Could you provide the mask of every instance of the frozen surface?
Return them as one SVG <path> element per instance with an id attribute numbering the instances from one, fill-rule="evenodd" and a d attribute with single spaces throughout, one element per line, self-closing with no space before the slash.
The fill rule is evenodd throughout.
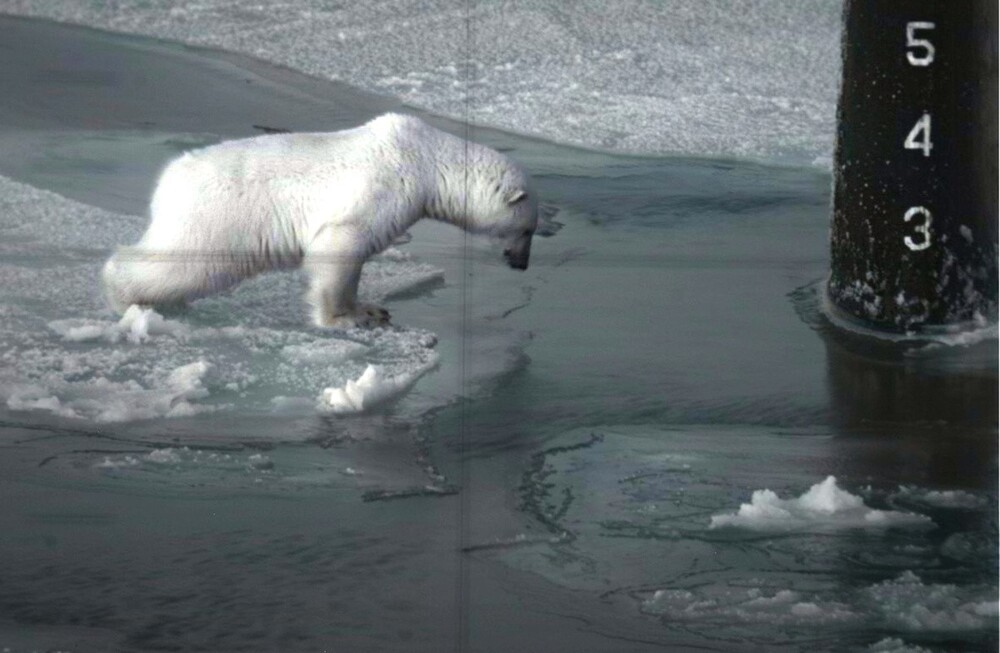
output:
<path id="1" fill-rule="evenodd" d="M 326 331 L 309 327 L 301 301 L 303 280 L 296 273 L 262 276 L 231 293 L 205 300 L 180 315 L 168 316 L 133 305 L 119 319 L 103 306 L 97 272 L 114 243 L 134 241 L 144 226 L 144 218 L 109 213 L 0 177 L 0 256 L 0 343 L 0 402 L 12 411 L 42 411 L 62 417 L 99 422 L 123 422 L 163 417 L 185 417 L 209 411 L 313 410 L 325 387 L 352 382 L 374 363 L 380 377 L 372 383 L 369 375 L 351 396 L 364 408 L 404 394 L 437 360 L 435 335 L 427 331 L 394 327 L 371 330 Z M 441 270 L 417 261 L 400 250 L 392 249 L 365 267 L 360 294 L 370 302 L 408 293 L 441 279 Z M 344 412 L 337 403 L 332 412 Z"/>
<path id="2" fill-rule="evenodd" d="M 933 522 L 926 516 L 903 512 L 877 510 L 867 507 L 861 497 L 852 494 L 838 487 L 835 477 L 829 475 L 825 480 L 812 486 L 808 491 L 796 498 L 780 499 L 776 493 L 767 489 L 754 491 L 751 502 L 742 504 L 736 513 L 716 515 L 711 518 L 710 528 L 736 527 L 762 531 L 810 528 L 854 528 L 923 527 L 932 526 Z"/>
<path id="3" fill-rule="evenodd" d="M 191 3 L 141 1 L 65 3 L 42 0 L 8 0 L 1 10 L 240 52 L 373 91 L 393 95 L 432 112 L 584 146 L 622 151 L 754 158 L 830 166 L 839 70 L 839 0 L 752 0 L 735 4 L 724 0 L 621 0 L 611 3 L 592 1 L 567 4 L 558 0 L 526 0 L 518 3 L 448 0 L 332 3 L 315 0 L 251 4 L 220 0 Z"/>

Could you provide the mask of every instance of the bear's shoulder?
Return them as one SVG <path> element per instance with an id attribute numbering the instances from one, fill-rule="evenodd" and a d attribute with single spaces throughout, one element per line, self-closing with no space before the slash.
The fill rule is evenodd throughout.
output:
<path id="1" fill-rule="evenodd" d="M 386 139 L 399 138 L 409 139 L 421 133 L 428 133 L 434 130 L 419 118 L 410 115 L 395 113 L 386 113 L 368 122 L 365 126 L 369 132 L 378 137 Z"/>

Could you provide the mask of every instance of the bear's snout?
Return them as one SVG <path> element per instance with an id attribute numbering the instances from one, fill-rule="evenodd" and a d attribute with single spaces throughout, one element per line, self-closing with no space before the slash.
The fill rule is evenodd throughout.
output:
<path id="1" fill-rule="evenodd" d="M 521 270 L 526 270 L 528 267 L 528 255 L 520 256 L 516 256 L 511 249 L 504 249 L 503 254 L 504 258 L 511 268 Z"/>

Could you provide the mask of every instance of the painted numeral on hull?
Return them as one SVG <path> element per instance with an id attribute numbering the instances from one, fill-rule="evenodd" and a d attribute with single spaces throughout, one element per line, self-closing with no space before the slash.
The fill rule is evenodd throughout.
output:
<path id="1" fill-rule="evenodd" d="M 909 208 L 904 216 L 904 221 L 908 223 L 917 216 L 922 216 L 922 222 L 914 225 L 914 232 L 920 236 L 916 240 L 910 235 L 904 236 L 904 244 L 912 251 L 921 251 L 930 247 L 931 243 L 931 233 L 930 229 L 932 221 L 932 215 L 930 211 L 924 207 L 917 207 Z"/>
<path id="2" fill-rule="evenodd" d="M 905 140 L 904 145 L 905 149 L 914 149 L 921 150 L 925 157 L 929 157 L 933 145 L 931 141 L 931 115 L 925 112 L 911 130 Z"/>
<path id="3" fill-rule="evenodd" d="M 906 28 L 907 59 L 912 66 L 918 66 L 923 67 L 928 66 L 934 61 L 935 55 L 935 49 L 933 45 L 928 39 L 917 38 L 916 30 L 930 30 L 935 28 L 935 23 L 931 22 L 915 21 L 913 22 L 908 22 Z"/>

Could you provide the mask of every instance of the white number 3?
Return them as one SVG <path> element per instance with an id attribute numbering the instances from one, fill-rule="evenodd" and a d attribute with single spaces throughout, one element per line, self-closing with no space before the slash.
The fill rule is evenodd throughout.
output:
<path id="1" fill-rule="evenodd" d="M 929 22 L 907 22 L 906 31 L 907 58 L 910 64 L 914 66 L 928 66 L 934 61 L 935 49 L 932 43 L 925 39 L 916 38 L 916 30 L 930 30 L 935 28 L 935 23 Z M 908 50 L 911 48 L 918 48 L 923 49 L 922 56 L 918 56 L 918 53 Z"/>
<path id="2" fill-rule="evenodd" d="M 923 216 L 923 223 L 915 225 L 914 229 L 916 233 L 922 236 L 919 242 L 915 241 L 912 237 L 908 235 L 904 237 L 904 244 L 912 251 L 920 251 L 928 248 L 931 244 L 931 235 L 930 228 L 932 221 L 932 216 L 930 211 L 923 207 L 912 207 L 904 214 L 904 221 L 909 223 L 913 217 L 919 214 Z"/>

